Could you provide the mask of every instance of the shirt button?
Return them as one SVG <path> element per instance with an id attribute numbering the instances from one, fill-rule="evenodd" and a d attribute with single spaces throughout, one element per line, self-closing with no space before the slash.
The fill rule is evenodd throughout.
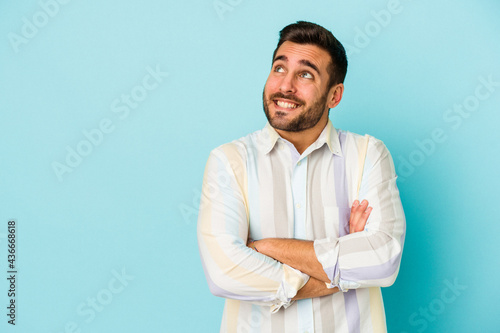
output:
<path id="1" fill-rule="evenodd" d="M 300 160 L 297 164 L 299 167 L 301 165 L 301 161 Z M 306 333 L 307 333 L 307 332 L 306 331 Z"/>
<path id="2" fill-rule="evenodd" d="M 284 144 L 281 144 L 280 147 L 281 150 L 284 150 L 285 148 Z"/>
<path id="3" fill-rule="evenodd" d="M 301 208 L 301 204 L 299 203 L 295 206 L 299 209 Z"/>

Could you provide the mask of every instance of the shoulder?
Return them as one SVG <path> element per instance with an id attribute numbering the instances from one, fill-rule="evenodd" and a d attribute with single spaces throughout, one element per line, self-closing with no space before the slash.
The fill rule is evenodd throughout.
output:
<path id="1" fill-rule="evenodd" d="M 354 145 L 358 146 L 364 142 L 365 144 L 367 137 L 369 141 L 369 145 L 375 146 L 378 145 L 384 145 L 383 141 L 373 136 L 368 134 L 364 134 L 364 135 L 340 129 L 337 129 L 337 132 L 341 135 L 345 136 L 347 145 Z"/>
<path id="2" fill-rule="evenodd" d="M 367 155 L 384 155 L 389 153 L 387 148 L 383 141 L 368 134 L 363 135 L 339 129 L 337 130 L 341 136 L 345 136 L 344 142 L 345 146 L 345 150 L 352 153 L 354 151 L 361 153 L 366 149 Z"/>
<path id="3" fill-rule="evenodd" d="M 232 141 L 221 145 L 213 149 L 210 153 L 210 158 L 216 158 L 220 160 L 227 161 L 231 163 L 244 163 L 246 160 L 249 152 L 253 152 L 257 151 L 261 148 L 263 143 L 265 139 L 265 134 L 263 129 L 251 133 L 238 139 Z"/>
<path id="4" fill-rule="evenodd" d="M 343 150 L 344 157 L 348 166 L 352 168 L 356 168 L 360 165 L 364 164 L 366 168 L 370 169 L 381 163 L 386 163 L 382 161 L 389 161 L 392 165 L 392 157 L 389 151 L 383 141 L 370 135 L 362 135 L 346 131 L 338 130 L 341 136 L 345 135 Z"/>

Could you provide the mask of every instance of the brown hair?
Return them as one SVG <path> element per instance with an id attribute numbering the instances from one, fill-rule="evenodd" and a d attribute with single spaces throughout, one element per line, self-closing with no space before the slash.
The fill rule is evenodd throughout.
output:
<path id="1" fill-rule="evenodd" d="M 296 23 L 290 24 L 281 30 L 279 34 L 280 38 L 273 54 L 273 61 L 280 46 L 286 41 L 301 44 L 309 44 L 318 46 L 328 52 L 331 58 L 331 62 L 328 68 L 329 78 L 328 89 L 339 83 L 343 83 L 347 72 L 347 59 L 345 50 L 343 46 L 334 36 L 330 31 L 314 23 L 303 21 L 299 21 Z"/>

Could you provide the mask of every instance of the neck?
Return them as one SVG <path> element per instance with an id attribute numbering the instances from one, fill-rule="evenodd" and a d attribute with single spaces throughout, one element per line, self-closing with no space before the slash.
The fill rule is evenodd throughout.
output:
<path id="1" fill-rule="evenodd" d="M 276 130 L 280 136 L 293 144 L 297 150 L 299 154 L 302 154 L 311 144 L 315 142 L 327 124 L 328 122 L 328 116 L 320 120 L 315 126 L 306 130 L 298 132 L 290 132 L 276 129 Z"/>

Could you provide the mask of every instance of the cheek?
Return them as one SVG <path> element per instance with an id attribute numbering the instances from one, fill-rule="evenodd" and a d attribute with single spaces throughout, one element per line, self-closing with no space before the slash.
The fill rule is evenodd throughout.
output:
<path id="1" fill-rule="evenodd" d="M 324 89 L 321 89 L 317 87 L 313 88 L 315 89 L 311 89 L 308 93 L 308 96 L 310 99 L 315 100 L 320 99 L 325 93 Z"/>
<path id="2" fill-rule="evenodd" d="M 276 92 L 279 88 L 279 84 L 278 80 L 274 79 L 271 77 L 269 77 L 266 82 L 264 89 L 266 93 L 267 94 L 268 94 Z"/>
<path id="3" fill-rule="evenodd" d="M 298 90 L 295 95 L 299 98 L 309 103 L 317 97 L 316 92 L 314 89 L 310 89 L 310 87 L 302 87 L 302 89 L 298 89 Z"/>

